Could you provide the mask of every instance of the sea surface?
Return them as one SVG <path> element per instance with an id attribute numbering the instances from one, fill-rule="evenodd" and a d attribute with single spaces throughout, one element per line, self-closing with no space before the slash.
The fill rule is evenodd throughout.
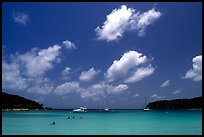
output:
<path id="1" fill-rule="evenodd" d="M 2 135 L 61 135 L 202 135 L 202 110 L 174 110 L 168 111 L 164 110 L 160 111 L 152 110 L 147 112 L 140 110 L 112 110 L 109 112 L 104 112 L 100 110 L 89 110 L 85 113 L 74 113 L 70 110 L 50 110 L 48 111 L 37 111 L 15 112 L 2 112 Z M 54 121 L 57 123 L 54 125 L 50 124 Z M 67 118 L 70 117 L 70 119 Z"/>

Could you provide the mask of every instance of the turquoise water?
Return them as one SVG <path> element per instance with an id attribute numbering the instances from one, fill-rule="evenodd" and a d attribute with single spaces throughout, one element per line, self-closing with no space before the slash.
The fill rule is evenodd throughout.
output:
<path id="1" fill-rule="evenodd" d="M 161 111 L 153 111 L 146 112 L 139 110 L 113 110 L 110 112 L 104 112 L 95 110 L 91 110 L 86 113 L 73 113 L 68 110 L 55 110 L 51 111 L 38 111 L 16 112 L 2 112 L 2 134 L 5 135 L 17 134 L 40 135 L 81 135 L 79 134 L 88 135 L 92 134 L 97 135 L 115 135 L 113 134 L 122 135 L 181 135 L 202 135 L 202 111 L 200 110 Z M 52 120 L 56 122 L 56 125 L 51 125 Z M 72 118 L 67 119 L 68 115 Z M 71 117 L 74 116 L 74 118 Z"/>

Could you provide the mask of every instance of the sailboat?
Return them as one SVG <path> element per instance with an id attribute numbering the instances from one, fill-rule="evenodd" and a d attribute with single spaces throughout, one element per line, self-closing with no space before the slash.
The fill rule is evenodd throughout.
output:
<path id="1" fill-rule="evenodd" d="M 151 110 L 147 107 L 146 106 L 146 95 L 145 98 L 145 106 L 143 110 L 144 111 L 148 111 Z"/>
<path id="2" fill-rule="evenodd" d="M 106 105 L 104 100 L 104 112 L 108 112 L 109 110 L 109 109 Z"/>

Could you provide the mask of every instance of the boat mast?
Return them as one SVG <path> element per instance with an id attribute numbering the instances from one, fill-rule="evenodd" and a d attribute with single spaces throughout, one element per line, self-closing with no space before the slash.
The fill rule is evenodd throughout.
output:
<path id="1" fill-rule="evenodd" d="M 146 95 L 145 98 L 145 104 L 144 109 L 146 106 Z"/>
<path id="2" fill-rule="evenodd" d="M 105 104 L 105 98 L 104 101 L 104 109 L 106 105 Z"/>

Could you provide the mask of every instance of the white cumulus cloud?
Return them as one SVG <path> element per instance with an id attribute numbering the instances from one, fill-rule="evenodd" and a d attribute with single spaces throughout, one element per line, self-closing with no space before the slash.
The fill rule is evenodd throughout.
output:
<path id="1" fill-rule="evenodd" d="M 11 62 L 13 63 L 9 63 L 3 60 L 2 63 L 2 88 L 5 89 L 22 90 L 26 89 L 28 86 L 28 84 L 26 80 L 23 76 L 21 76 L 20 70 L 20 66 L 14 61 Z"/>
<path id="2" fill-rule="evenodd" d="M 127 90 L 128 88 L 128 86 L 124 84 L 122 84 L 115 86 L 103 83 L 98 83 L 100 84 L 96 84 L 92 85 L 86 89 L 81 92 L 81 97 L 84 98 L 88 99 L 88 98 L 92 99 L 97 100 L 108 95 L 113 94 L 111 95 L 119 94 Z"/>
<path id="3" fill-rule="evenodd" d="M 125 79 L 125 81 L 123 82 L 129 83 L 138 81 L 150 75 L 154 72 L 155 69 L 150 65 L 149 65 L 145 67 L 140 67 L 140 66 L 145 64 L 148 60 L 146 56 L 141 53 L 140 53 L 136 51 L 129 51 L 125 53 L 124 54 L 119 60 L 114 60 L 113 63 L 108 69 L 105 75 L 108 81 L 111 81 L 109 82 L 119 79 Z"/>
<path id="4" fill-rule="evenodd" d="M 141 80 L 146 77 L 149 76 L 154 73 L 155 69 L 150 65 L 146 67 L 141 67 L 136 70 L 133 74 L 133 75 L 127 78 L 124 82 L 127 83 L 137 82 L 137 81 Z"/>
<path id="5" fill-rule="evenodd" d="M 40 84 L 36 84 L 27 89 L 27 92 L 41 94 L 42 95 L 46 95 L 52 92 L 54 88 L 51 84 L 47 83 L 38 83 Z"/>
<path id="6" fill-rule="evenodd" d="M 21 55 L 17 55 L 18 60 L 25 65 L 26 69 L 27 75 L 35 77 L 38 76 L 42 75 L 47 71 L 53 68 L 53 62 L 56 62 L 58 58 L 57 58 L 59 55 L 61 47 L 59 45 L 55 45 L 51 47 L 50 47 L 47 49 L 43 49 L 38 52 L 37 51 L 36 49 L 31 50 L 31 52 L 27 52 L 27 53 Z"/>
<path id="7" fill-rule="evenodd" d="M 96 75 L 100 72 L 93 69 L 95 68 L 91 68 L 91 69 L 87 71 L 83 71 L 80 76 L 79 79 L 82 81 L 89 81 L 93 79 L 95 75 Z"/>
<path id="8" fill-rule="evenodd" d="M 63 41 L 63 43 L 66 49 L 76 49 L 76 45 L 72 42 L 68 40 L 64 40 L 66 41 Z"/>
<path id="9" fill-rule="evenodd" d="M 125 31 L 136 30 L 138 31 L 138 35 L 141 36 L 142 36 L 146 33 L 145 32 L 146 27 L 153 23 L 153 22 L 161 16 L 161 14 L 159 11 L 155 11 L 155 9 L 152 9 L 148 11 L 143 13 L 137 12 L 135 12 L 136 10 L 132 8 L 128 8 L 126 5 L 122 5 L 119 9 L 114 9 L 110 14 L 106 16 L 106 20 L 101 28 L 98 26 L 95 30 L 97 34 L 98 38 L 98 39 L 102 39 L 108 41 L 117 40 L 117 39 L 122 37 Z"/>
<path id="10" fill-rule="evenodd" d="M 57 86 L 53 92 L 57 95 L 61 95 L 68 94 L 74 92 L 79 92 L 81 90 L 80 86 L 78 82 L 67 82 L 61 85 Z"/>
<path id="11" fill-rule="evenodd" d="M 201 55 L 194 57 L 192 60 L 193 64 L 193 68 L 187 71 L 184 77 L 182 78 L 189 79 L 193 79 L 193 81 L 202 81 L 202 55 Z"/>
<path id="12" fill-rule="evenodd" d="M 58 45 L 53 45 L 55 46 L 51 46 L 46 49 L 40 49 L 34 48 L 27 52 L 22 54 L 17 53 L 13 55 L 12 53 L 7 60 L 5 57 L 2 61 L 2 84 L 3 90 L 7 90 L 24 91 L 32 93 L 40 94 L 45 95 L 51 93 L 54 87 L 53 86 L 52 82 L 47 78 L 46 78 L 44 74 L 49 70 L 51 70 L 54 66 L 54 62 L 58 62 L 61 47 Z"/>
<path id="13" fill-rule="evenodd" d="M 29 19 L 29 15 L 25 13 L 21 12 L 16 12 L 14 10 L 12 16 L 15 22 L 19 24 L 24 25 L 24 26 L 28 24 L 27 23 Z"/>
<path id="14" fill-rule="evenodd" d="M 106 17 L 107 19 L 104 23 L 104 24 L 101 29 L 99 26 L 94 30 L 98 33 L 97 34 L 99 39 L 104 39 L 108 41 L 114 40 L 120 37 L 122 37 L 122 35 L 124 32 L 132 14 L 134 14 L 134 9 L 129 8 L 128 9 L 126 5 L 122 5 L 121 8 L 117 9 L 115 9 Z"/>
<path id="15" fill-rule="evenodd" d="M 170 80 L 168 80 L 164 81 L 161 85 L 161 87 L 165 87 L 170 85 Z"/>
<path id="16" fill-rule="evenodd" d="M 51 93 L 53 89 L 53 87 L 48 78 L 44 78 L 40 76 L 38 77 L 32 77 L 28 75 L 27 76 L 25 72 L 24 74 L 25 69 L 24 68 L 26 67 L 22 66 L 22 65 L 18 59 L 19 58 L 11 58 L 10 62 L 8 63 L 7 61 L 3 60 L 2 63 L 2 88 L 5 90 L 24 91 L 32 93 L 36 93 L 38 94 L 45 95 Z"/>
<path id="17" fill-rule="evenodd" d="M 131 24 L 132 28 L 133 30 L 134 28 L 139 30 L 138 33 L 139 36 L 143 36 L 145 33 L 145 29 L 157 19 L 161 16 L 161 13 L 159 11 L 155 11 L 155 9 L 152 9 L 148 11 L 141 14 L 135 17 L 137 18 L 134 20 L 137 20 L 136 24 L 132 23 L 134 24 Z"/>
<path id="18" fill-rule="evenodd" d="M 126 84 L 121 84 L 116 86 L 108 85 L 107 86 L 107 93 L 110 94 L 117 94 L 121 93 L 129 88 L 128 87 Z"/>
<path id="19" fill-rule="evenodd" d="M 99 100 L 100 98 L 105 96 L 105 92 L 107 87 L 106 86 L 105 84 L 96 84 L 89 86 L 89 87 L 82 92 L 81 92 L 80 96 L 82 97 L 80 98 L 86 99 L 90 99 L 90 98 L 94 100 Z"/>
<path id="20" fill-rule="evenodd" d="M 108 95 L 116 95 L 121 93 L 127 90 L 128 88 L 128 86 L 124 84 L 120 84 L 115 86 L 113 85 L 103 83 L 99 83 L 91 85 L 86 88 L 80 86 L 79 82 L 67 82 L 65 83 L 60 85 L 56 87 L 54 91 L 52 92 L 56 95 L 64 95 L 74 93 L 79 93 L 81 98 L 84 99 L 89 99 L 98 100 Z"/>

